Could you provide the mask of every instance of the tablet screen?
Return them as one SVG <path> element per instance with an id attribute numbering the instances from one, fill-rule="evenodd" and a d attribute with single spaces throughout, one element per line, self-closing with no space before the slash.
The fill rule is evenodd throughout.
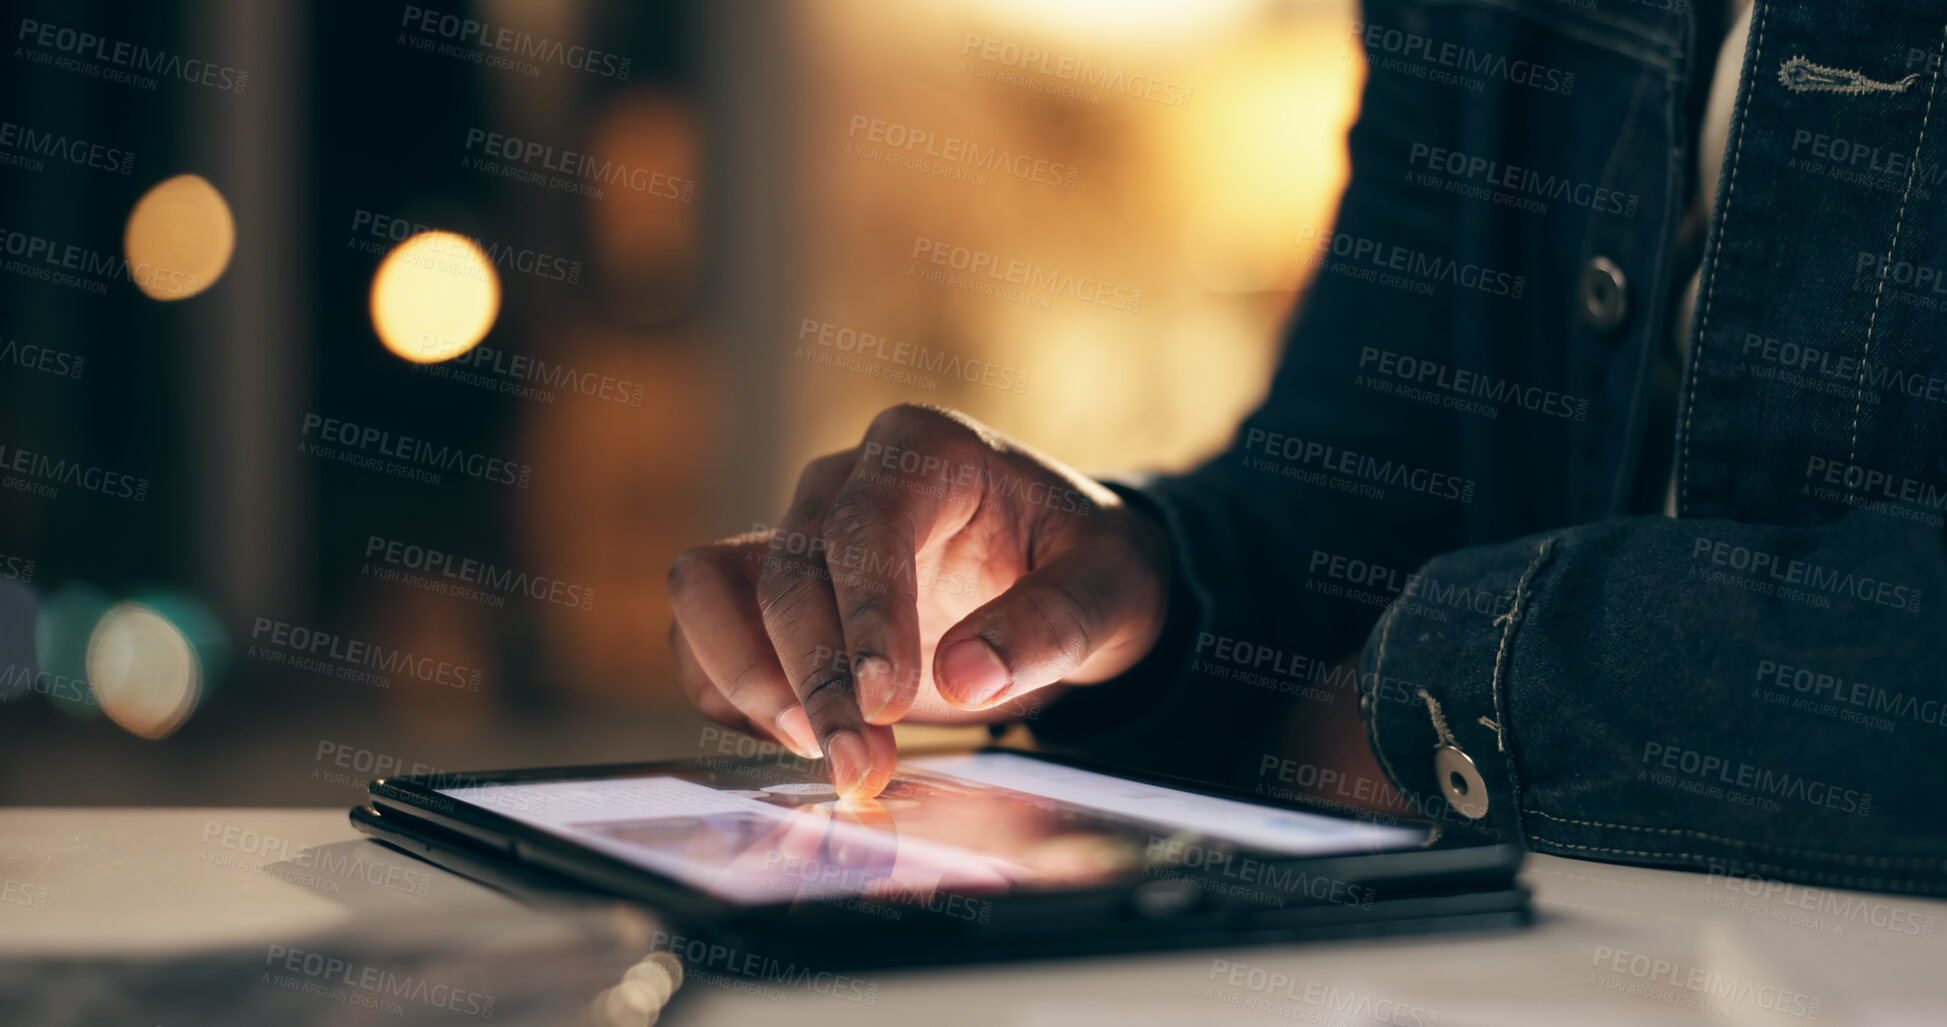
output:
<path id="1" fill-rule="evenodd" d="M 1266 854 L 1300 857 L 1414 848 L 1426 843 L 1426 830 L 1267 807 L 1143 783 L 1009 753 L 986 752 L 919 758 L 901 763 L 890 786 L 876 800 L 840 802 L 817 762 L 702 761 L 625 776 L 435 788 L 440 794 L 480 806 L 742 905 L 876 896 L 893 900 L 982 895 L 1027 889 L 1089 887 L 1139 874 L 1214 878 L 1241 891 L 1291 889 L 1290 868 Z"/>

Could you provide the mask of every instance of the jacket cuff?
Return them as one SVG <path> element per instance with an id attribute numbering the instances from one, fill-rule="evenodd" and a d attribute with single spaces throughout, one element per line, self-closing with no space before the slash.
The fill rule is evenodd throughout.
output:
<path id="1" fill-rule="evenodd" d="M 1360 706 L 1374 756 L 1404 801 L 1427 818 L 1485 829 L 1514 839 L 1521 836 L 1519 778 L 1508 718 L 1507 689 L 1515 640 L 1534 594 L 1535 578 L 1548 566 L 1553 535 L 1507 545 L 1469 549 L 1436 558 L 1411 576 L 1368 637 L 1360 665 Z"/>

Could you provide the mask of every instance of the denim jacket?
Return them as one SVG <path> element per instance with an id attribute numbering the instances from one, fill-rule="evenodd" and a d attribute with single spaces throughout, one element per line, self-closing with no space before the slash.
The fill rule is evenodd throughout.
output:
<path id="1" fill-rule="evenodd" d="M 1348 138 L 1353 174 L 1334 225 L 1301 233 L 1297 257 L 1316 269 L 1268 395 L 1225 451 L 1199 468 L 1123 490 L 1164 522 L 1175 544 L 1179 592 L 1164 639 L 1129 681 L 1074 691 L 1039 718 L 1043 740 L 1232 782 L 1306 784 L 1328 796 L 1348 783 L 1281 746 L 1279 726 L 1314 704 L 1358 701 L 1377 763 L 1417 812 L 1490 828 L 1542 852 L 1875 889 L 1947 893 L 1947 378 L 1947 97 L 1937 96 L 1947 14 L 1931 5 L 1756 0 L 1715 197 L 1697 197 L 1696 136 L 1726 14 L 1681 0 L 1369 0 L 1348 49 L 1369 64 L 1361 115 Z M 1693 271 L 1698 289 L 1689 325 L 1673 323 Z"/>

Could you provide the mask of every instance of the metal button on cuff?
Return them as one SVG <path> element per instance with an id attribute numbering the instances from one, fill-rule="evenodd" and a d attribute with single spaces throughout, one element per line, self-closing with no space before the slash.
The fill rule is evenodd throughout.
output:
<path id="1" fill-rule="evenodd" d="M 1628 306 L 1626 279 L 1622 271 L 1614 262 L 1603 256 L 1595 256 L 1585 265 L 1578 286 L 1577 309 L 1582 320 L 1590 327 L 1600 332 L 1608 332 L 1620 325 L 1627 318 Z"/>
<path id="2" fill-rule="evenodd" d="M 1489 797 L 1485 783 L 1472 759 L 1459 748 L 1452 745 L 1440 745 L 1434 749 L 1434 764 L 1435 774 L 1444 795 L 1450 806 L 1467 818 L 1477 820 L 1483 818 L 1488 811 Z"/>

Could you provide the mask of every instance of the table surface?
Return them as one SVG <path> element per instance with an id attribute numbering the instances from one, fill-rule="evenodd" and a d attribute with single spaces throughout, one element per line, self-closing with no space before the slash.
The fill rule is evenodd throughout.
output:
<path id="1" fill-rule="evenodd" d="M 1879 1025 L 1947 1022 L 1947 902 L 1645 869 L 1535 855 L 1522 874 L 1534 893 L 1537 925 L 1521 931 L 1175 953 L 944 970 L 863 972 L 856 977 L 756 982 L 692 971 L 661 1016 L 664 1024 L 959 1024 L 1081 1027 L 1292 1022 L 1443 1027 L 1468 1024 L 1825 1023 Z M 112 989 L 135 968 L 225 951 L 262 955 L 273 971 L 301 969 L 288 952 L 327 951 L 307 939 L 382 935 L 389 940 L 444 927 L 469 939 L 530 937 L 567 913 L 525 906 L 478 884 L 404 857 L 357 834 L 339 809 L 0 809 L 0 968 L 94 963 L 112 967 L 101 979 Z M 590 1008 L 542 1014 L 505 1000 L 492 1022 L 609 1022 Z M 347 1023 L 346 997 L 316 1003 L 318 1022 Z M 424 1005 L 372 1016 L 371 1022 L 413 1023 Z M 524 987 L 497 970 L 503 988 Z M 278 976 L 288 992 L 301 982 Z"/>

